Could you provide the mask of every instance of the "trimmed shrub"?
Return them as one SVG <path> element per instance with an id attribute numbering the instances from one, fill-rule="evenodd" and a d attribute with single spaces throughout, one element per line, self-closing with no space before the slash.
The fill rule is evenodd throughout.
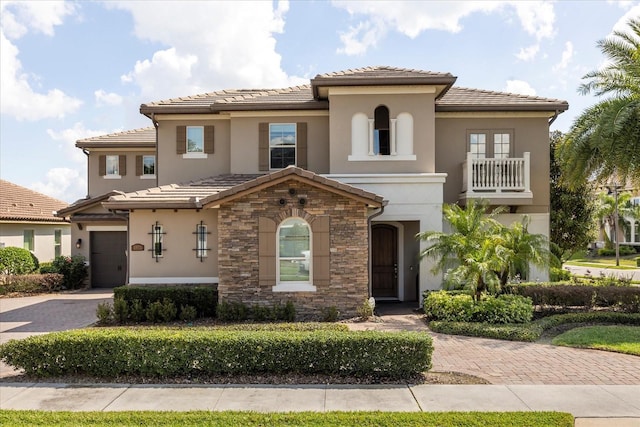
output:
<path id="1" fill-rule="evenodd" d="M 109 302 L 104 302 L 98 304 L 96 311 L 96 315 L 98 319 L 98 323 L 102 325 L 106 325 L 112 323 L 114 319 L 114 312 L 113 307 Z"/>
<path id="2" fill-rule="evenodd" d="M 145 311 L 151 303 L 168 299 L 174 303 L 176 307 L 187 306 L 191 306 L 195 308 L 197 313 L 197 317 L 215 317 L 218 298 L 217 288 L 210 286 L 123 286 L 114 288 L 114 298 L 121 298 L 128 303 L 131 315 L 131 319 L 135 321 L 140 321 L 144 319 L 144 315 L 140 316 L 140 310 Z M 134 309 L 134 301 L 139 301 L 135 304 L 141 306 Z"/>
<path id="3" fill-rule="evenodd" d="M 322 320 L 325 322 L 335 322 L 339 319 L 340 313 L 336 306 L 330 306 L 322 309 Z"/>
<path id="4" fill-rule="evenodd" d="M 40 263 L 39 272 L 41 274 L 43 274 L 58 273 L 52 262 L 42 262 L 44 263 Z"/>
<path id="5" fill-rule="evenodd" d="M 6 247 L 4 248 L 0 248 L 0 273 L 8 275 L 19 275 L 31 273 L 37 270 L 39 266 L 37 258 L 29 250 L 17 247 Z"/>
<path id="6" fill-rule="evenodd" d="M 571 275 L 570 271 L 562 269 L 562 268 L 551 267 L 549 272 L 550 276 L 550 281 L 553 282 L 569 281 L 571 279 Z"/>
<path id="7" fill-rule="evenodd" d="M 620 245 L 619 248 L 619 253 L 621 256 L 625 256 L 635 254 L 636 252 L 634 248 L 630 246 L 624 245 Z M 606 248 L 602 248 L 597 250 L 598 256 L 602 257 L 615 256 L 616 252 L 615 248 L 610 249 Z"/>
<path id="8" fill-rule="evenodd" d="M 533 304 L 541 306 L 553 306 L 566 308 L 579 307 L 588 309 L 594 307 L 608 307 L 628 312 L 640 312 L 640 288 L 629 286 L 602 286 L 534 284 L 522 284 L 520 285 L 507 285 L 505 290 L 510 293 L 531 298 Z"/>
<path id="9" fill-rule="evenodd" d="M 191 321 L 195 320 L 197 317 L 197 310 L 192 306 L 186 305 L 188 306 L 181 305 L 180 310 L 180 317 L 179 315 L 180 320 L 188 322 Z"/>
<path id="10" fill-rule="evenodd" d="M 356 332 L 319 331 L 311 332 L 280 332 L 184 329 L 179 331 L 168 329 L 101 328 L 60 332 L 11 341 L 0 347 L 0 359 L 11 366 L 24 369 L 27 374 L 43 377 L 76 374 L 105 378 L 112 378 L 124 375 L 140 375 L 146 377 L 172 377 L 222 374 L 289 373 L 312 374 L 326 374 L 404 378 L 431 368 L 432 339 L 425 333 L 368 331 Z"/>
<path id="11" fill-rule="evenodd" d="M 56 272 L 63 275 L 65 280 L 63 285 L 68 289 L 76 289 L 82 287 L 88 274 L 88 269 L 83 256 L 77 255 L 71 257 L 65 256 L 57 256 L 52 263 L 52 267 L 56 270 Z"/>
<path id="12" fill-rule="evenodd" d="M 120 298 L 114 298 L 113 307 L 113 316 L 115 321 L 119 323 L 126 323 L 129 317 L 129 307 L 127 303 L 124 299 Z"/>
<path id="13" fill-rule="evenodd" d="M 501 295 L 496 297 L 489 295 L 485 295 L 482 300 L 475 303 L 470 295 L 461 293 L 452 294 L 446 291 L 437 291 L 435 292 L 425 292 L 424 305 L 424 311 L 429 319 L 453 322 L 485 322 L 494 324 L 501 323 L 524 323 L 530 321 L 533 315 L 533 306 L 529 298 L 513 295 Z"/>
<path id="14" fill-rule="evenodd" d="M 59 274 L 28 274 L 26 275 L 0 275 L 0 295 L 12 293 L 45 293 L 58 291 L 63 289 L 64 277 Z"/>
<path id="15" fill-rule="evenodd" d="M 224 301 L 218 304 L 217 311 L 217 316 L 219 320 L 226 321 L 243 321 L 248 319 L 248 309 L 246 305 L 242 303 L 236 302 L 230 302 Z"/>

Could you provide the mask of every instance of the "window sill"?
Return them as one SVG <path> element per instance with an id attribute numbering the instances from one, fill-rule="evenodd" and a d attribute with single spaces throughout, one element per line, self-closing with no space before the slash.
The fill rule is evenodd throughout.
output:
<path id="1" fill-rule="evenodd" d="M 103 178 L 106 179 L 121 179 L 121 175 L 104 175 Z"/>
<path id="2" fill-rule="evenodd" d="M 208 158 L 208 154 L 206 153 L 186 153 L 182 155 L 183 160 L 184 159 L 206 159 Z"/>
<path id="3" fill-rule="evenodd" d="M 403 155 L 348 155 L 348 161 L 413 161 L 417 160 L 416 155 Z"/>
<path id="4" fill-rule="evenodd" d="M 145 180 L 150 179 L 148 180 L 152 179 L 156 179 L 156 175 L 141 175 L 140 178 L 141 179 Z"/>
<path id="5" fill-rule="evenodd" d="M 282 283 L 272 287 L 272 292 L 316 292 L 316 286 L 310 284 L 304 283 Z"/>

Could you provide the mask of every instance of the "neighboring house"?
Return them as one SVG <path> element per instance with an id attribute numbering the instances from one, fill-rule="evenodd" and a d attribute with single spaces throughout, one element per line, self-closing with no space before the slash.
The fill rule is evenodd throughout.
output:
<path id="1" fill-rule="evenodd" d="M 73 232 L 89 243 L 79 252 L 90 258 L 93 286 L 124 284 L 217 284 L 221 301 L 241 301 L 249 305 L 293 302 L 302 316 L 317 315 L 324 308 L 335 306 L 345 316 L 353 315 L 367 297 L 418 302 L 422 291 L 441 287 L 441 276 L 430 273 L 432 262 L 417 259 L 425 244 L 414 237 L 421 230 L 443 230 L 442 205 L 482 198 L 494 205 L 509 205 L 510 211 L 499 219 L 508 224 L 529 214 L 532 232 L 549 235 L 549 124 L 568 107 L 566 101 L 455 87 L 456 77 L 450 74 L 388 67 L 371 67 L 315 76 L 308 85 L 281 89 L 229 90 L 144 104 L 139 108 L 155 127 L 76 142 L 89 156 L 89 197 L 60 212 L 77 225 Z M 118 257 L 96 258 L 106 245 Z M 102 280 L 106 271 L 120 271 L 119 279 Z M 545 279 L 547 271 L 535 271 L 532 278 Z"/>
<path id="2" fill-rule="evenodd" d="M 4 180 L 0 180 L 0 247 L 18 247 L 28 249 L 37 257 L 40 262 L 48 262 L 61 255 L 69 255 L 71 251 L 71 226 L 68 220 L 56 216 L 56 212 L 68 206 L 67 203 L 28 189 Z"/>

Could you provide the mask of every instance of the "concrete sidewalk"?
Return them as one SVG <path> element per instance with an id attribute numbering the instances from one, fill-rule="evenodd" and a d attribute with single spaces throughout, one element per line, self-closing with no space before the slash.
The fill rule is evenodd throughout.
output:
<path id="1" fill-rule="evenodd" d="M 62 411 L 135 411 L 246 410 L 262 412 L 329 411 L 490 411 L 555 411 L 568 412 L 581 419 L 575 425 L 588 426 L 640 426 L 640 385 L 558 385 L 334 385 L 169 385 L 16 383 L 0 383 L 0 408 L 7 409 Z"/>

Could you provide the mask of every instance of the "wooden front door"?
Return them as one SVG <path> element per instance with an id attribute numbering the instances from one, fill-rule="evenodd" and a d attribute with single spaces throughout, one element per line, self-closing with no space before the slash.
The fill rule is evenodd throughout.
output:
<path id="1" fill-rule="evenodd" d="M 377 224 L 372 226 L 372 293 L 373 297 L 377 297 L 398 298 L 398 232 L 397 228 L 391 225 L 383 224 Z"/>
<path id="2" fill-rule="evenodd" d="M 91 258 L 90 262 L 91 270 L 91 285 L 95 288 L 110 288 L 124 285 L 126 281 L 126 258 L 127 236 L 125 231 L 92 231 L 90 235 L 91 243 Z"/>

